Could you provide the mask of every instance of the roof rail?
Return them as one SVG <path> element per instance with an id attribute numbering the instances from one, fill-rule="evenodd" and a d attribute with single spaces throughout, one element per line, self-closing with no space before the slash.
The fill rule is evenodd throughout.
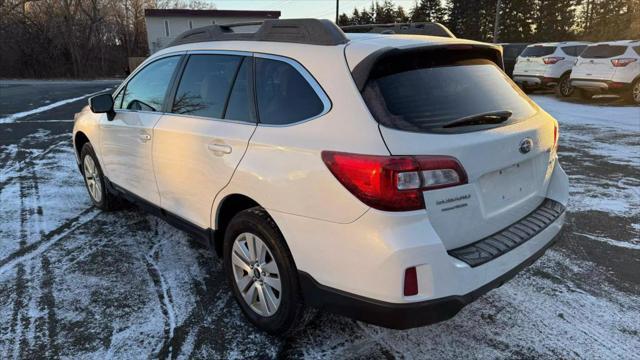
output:
<path id="1" fill-rule="evenodd" d="M 168 47 L 190 43 L 214 41 L 260 41 L 283 42 L 316 45 L 335 45 L 344 44 L 349 41 L 342 30 L 331 21 L 324 19 L 289 19 L 275 20 L 256 22 L 206 26 L 187 31 L 178 36 Z"/>
<path id="2" fill-rule="evenodd" d="M 414 23 L 402 23 L 380 24 L 354 25 L 340 27 L 345 33 L 370 33 L 393 34 L 401 34 L 424 35 L 446 37 L 455 38 L 455 35 L 446 27 L 440 23 L 432 22 L 418 22 Z"/>

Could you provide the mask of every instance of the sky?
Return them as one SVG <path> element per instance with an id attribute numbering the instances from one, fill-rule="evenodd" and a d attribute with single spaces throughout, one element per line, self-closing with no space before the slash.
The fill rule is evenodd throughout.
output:
<path id="1" fill-rule="evenodd" d="M 303 17 L 335 19 L 335 12 L 336 0 L 213 0 L 212 2 L 219 10 L 280 10 L 282 14 L 281 18 L 298 18 Z M 373 0 L 340 0 L 340 13 L 344 13 L 351 14 L 354 8 L 362 9 L 364 7 L 370 7 Z M 415 0 L 394 0 L 395 4 L 404 7 L 407 11 L 415 5 Z"/>

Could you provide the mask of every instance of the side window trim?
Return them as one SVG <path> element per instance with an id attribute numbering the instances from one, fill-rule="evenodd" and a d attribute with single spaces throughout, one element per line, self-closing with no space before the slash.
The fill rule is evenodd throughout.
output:
<path id="1" fill-rule="evenodd" d="M 170 57 L 179 56 L 180 59 L 175 69 L 164 97 L 164 101 L 163 108 L 157 112 L 141 110 L 119 109 L 113 109 L 117 112 L 139 112 L 159 114 L 165 113 L 166 104 L 167 104 L 168 97 L 172 90 L 173 82 L 185 62 L 185 51 L 178 52 L 174 52 L 162 55 L 148 62 L 142 64 L 131 73 L 114 93 L 115 94 L 114 99 L 122 92 L 125 92 L 128 85 L 131 80 L 136 77 L 138 73 L 157 61 Z M 124 93 L 123 94 L 122 101 L 124 100 Z"/>
<path id="2" fill-rule="evenodd" d="M 248 75 L 249 77 L 248 81 L 249 85 L 250 100 L 250 106 L 255 119 L 255 124 L 259 123 L 255 89 L 255 63 L 253 54 L 243 56 L 243 60 L 239 65 L 236 71 L 235 75 L 228 92 L 222 115 L 222 120 L 229 121 L 239 122 L 239 120 L 227 119 L 228 106 L 239 75 L 243 65 L 245 61 L 250 61 L 250 70 Z M 252 124 L 252 123 L 246 121 L 242 121 L 243 123 Z"/>
<path id="3" fill-rule="evenodd" d="M 322 87 L 306 68 L 297 61 L 291 58 L 283 56 L 261 53 L 254 53 L 254 58 L 261 58 L 284 62 L 291 66 L 300 73 L 300 74 L 311 87 L 319 98 L 323 105 L 323 110 L 318 114 L 309 118 L 286 124 L 267 124 L 260 122 L 260 115 L 257 103 L 257 93 L 255 83 L 257 76 L 255 76 L 255 60 L 254 63 L 254 95 L 256 106 L 256 112 L 258 120 L 258 126 L 271 127 L 285 127 L 292 126 L 309 121 L 313 120 L 326 114 L 332 109 L 332 103 L 331 101 Z"/>

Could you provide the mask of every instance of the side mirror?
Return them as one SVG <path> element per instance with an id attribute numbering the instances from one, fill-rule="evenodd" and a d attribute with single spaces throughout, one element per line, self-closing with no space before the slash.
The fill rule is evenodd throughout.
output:
<path id="1" fill-rule="evenodd" d="M 106 113 L 108 120 L 112 120 L 115 115 L 114 106 L 114 102 L 111 94 L 106 94 L 102 94 L 94 96 L 89 99 L 89 103 L 91 111 L 95 113 Z"/>

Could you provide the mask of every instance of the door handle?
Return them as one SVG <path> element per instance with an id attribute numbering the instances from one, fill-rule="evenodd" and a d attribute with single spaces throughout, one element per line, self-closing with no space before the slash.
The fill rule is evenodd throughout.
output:
<path id="1" fill-rule="evenodd" d="M 209 150 L 213 152 L 217 155 L 230 154 L 232 153 L 232 147 L 228 145 L 224 144 L 214 143 L 215 144 L 210 144 L 207 146 Z"/>
<path id="2" fill-rule="evenodd" d="M 146 142 L 150 140 L 151 140 L 151 135 L 147 134 L 139 134 L 139 139 L 144 142 Z"/>

